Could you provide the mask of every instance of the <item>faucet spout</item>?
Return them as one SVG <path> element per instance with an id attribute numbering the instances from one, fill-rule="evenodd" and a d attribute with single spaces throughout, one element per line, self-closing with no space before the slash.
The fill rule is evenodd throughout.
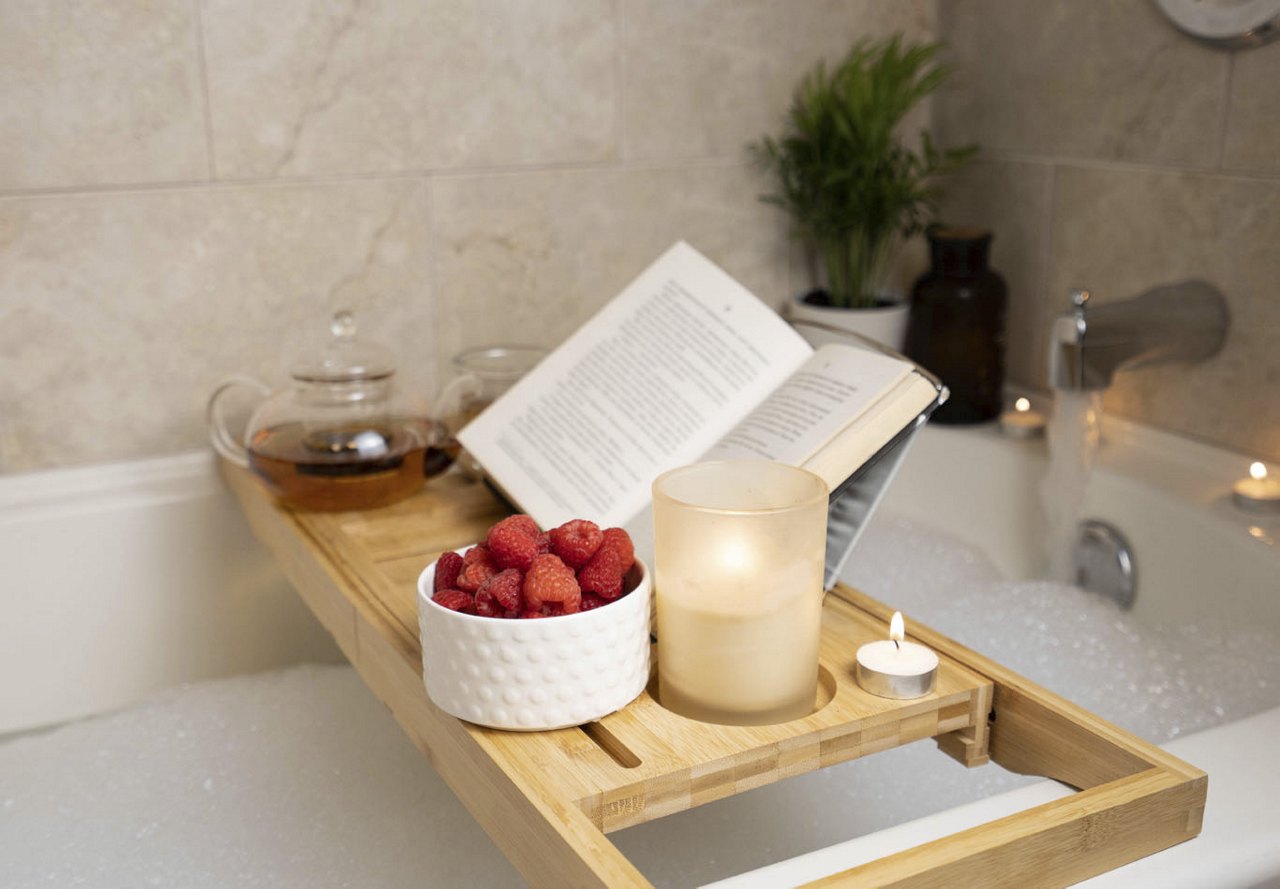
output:
<path id="1" fill-rule="evenodd" d="M 1127 300 L 1094 306 L 1088 291 L 1073 291 L 1071 310 L 1055 319 L 1051 329 L 1049 348 L 1049 383 L 1056 389 L 1071 391 L 1097 391 L 1109 387 L 1116 371 L 1172 362 L 1200 362 L 1218 353 L 1225 341 L 1230 321 L 1226 300 L 1218 289 L 1203 281 L 1191 280 L 1158 286 Z"/>

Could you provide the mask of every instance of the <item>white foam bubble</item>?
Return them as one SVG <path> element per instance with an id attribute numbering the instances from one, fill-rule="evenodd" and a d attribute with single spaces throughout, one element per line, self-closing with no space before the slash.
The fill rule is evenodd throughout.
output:
<path id="1" fill-rule="evenodd" d="M 91 885 L 97 887 L 169 886 L 210 887 L 493 885 L 521 886 L 516 873 L 349 667 L 301 667 L 282 672 L 198 684 L 174 690 L 136 708 L 3 744 L 0 754 L 0 884 L 7 887 Z"/>

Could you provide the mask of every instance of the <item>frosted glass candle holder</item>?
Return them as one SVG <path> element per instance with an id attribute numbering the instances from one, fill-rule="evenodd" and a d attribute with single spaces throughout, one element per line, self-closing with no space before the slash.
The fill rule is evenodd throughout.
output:
<path id="1" fill-rule="evenodd" d="M 741 460 L 695 464 L 664 473 L 653 484 L 659 700 L 666 709 L 703 722 L 744 725 L 774 724 L 808 715 L 814 707 L 817 686 L 828 490 L 822 479 L 806 470 L 767 461 Z"/>

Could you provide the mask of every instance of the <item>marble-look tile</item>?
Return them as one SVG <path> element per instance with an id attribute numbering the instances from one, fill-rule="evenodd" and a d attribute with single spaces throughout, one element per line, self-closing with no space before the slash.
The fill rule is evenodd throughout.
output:
<path id="1" fill-rule="evenodd" d="M 1234 57 L 1222 164 L 1225 168 L 1280 173 L 1280 41 L 1262 47 L 1236 53 Z"/>
<path id="2" fill-rule="evenodd" d="M 1017 0 L 957 0 L 939 5 L 939 36 L 952 47 L 958 75 L 935 99 L 935 124 L 944 143 L 978 141 L 990 149 L 1050 156 L 1209 166 L 1215 164 L 1229 62 L 1228 54 L 1200 45 L 1174 29 L 1151 3 L 1128 0 L 1091 0 L 1087 2 L 1028 3 Z"/>
<path id="3" fill-rule="evenodd" d="M 205 179 L 209 173 L 193 9 L 190 0 L 155 0 L 149 3 L 123 3 L 112 0 L 53 0 L 35 3 L 7 2 L 0 5 L 0 134 L 0 190 Z"/>
<path id="4" fill-rule="evenodd" d="M 1047 252 L 1049 189 L 1053 173 L 1049 164 L 1000 161 L 976 162 L 945 183 L 946 192 L 937 217 L 948 224 L 977 226 L 991 230 L 994 236 L 990 259 L 991 267 L 1003 277 L 1008 288 L 1008 309 L 1006 325 L 1006 381 L 1023 386 L 1041 386 L 1044 378 L 1043 358 L 1046 329 L 1042 307 L 1045 303 L 1045 260 Z"/>
<path id="5" fill-rule="evenodd" d="M 425 184 L 412 180 L 327 185 L 230 188 L 0 200 L 0 412 L 5 418 L 5 472 L 161 454 L 205 445 L 202 404 L 220 376 L 238 371 L 260 375 L 274 386 L 284 382 L 291 359 L 327 340 L 329 316 L 340 307 L 353 308 L 362 328 L 400 353 L 407 381 L 420 387 L 433 379 L 435 345 Z"/>
<path id="6" fill-rule="evenodd" d="M 535 2 L 444 0 L 428 3 L 345 0 L 323 4 L 302 0 L 202 0 L 216 168 L 220 178 L 351 174 L 497 165 L 599 161 L 615 154 L 615 27 L 610 0 L 539 0 Z"/>
<path id="7" fill-rule="evenodd" d="M 1280 301 L 1274 298 L 1280 275 L 1280 213 L 1280 182 L 1208 175 L 1065 168 L 1057 170 L 1049 295 L 1064 293 L 1070 287 L 1087 287 L 1100 303 L 1131 296 L 1159 284 L 1197 277 L 1218 286 L 1227 298 L 1231 314 L 1231 330 L 1222 352 L 1201 364 L 1140 369 L 1119 374 L 1105 401 L 1106 409 L 1148 424 L 1216 442 L 1231 448 L 1280 459 L 1280 361 L 1275 345 L 1280 338 Z"/>
<path id="8" fill-rule="evenodd" d="M 778 0 L 717 0 L 695 3 L 678 0 L 623 0 L 620 10 L 623 37 L 624 157 L 649 159 L 716 156 L 741 158 L 747 143 L 779 129 L 798 80 L 819 60 L 836 61 L 860 38 L 902 33 L 909 40 L 929 40 L 933 30 L 933 4 L 919 0 L 818 0 L 797 3 Z M 924 124 L 924 115 L 917 115 L 906 129 L 914 135 Z"/>
<path id="9" fill-rule="evenodd" d="M 433 217 L 437 244 L 440 351 L 442 358 L 467 346 L 506 341 L 555 346 L 677 240 L 684 239 L 722 266 L 761 299 L 777 307 L 787 296 L 787 243 L 778 212 L 758 201 L 759 177 L 741 166 L 714 165 L 671 169 L 554 172 L 438 178 L 433 185 Z"/>

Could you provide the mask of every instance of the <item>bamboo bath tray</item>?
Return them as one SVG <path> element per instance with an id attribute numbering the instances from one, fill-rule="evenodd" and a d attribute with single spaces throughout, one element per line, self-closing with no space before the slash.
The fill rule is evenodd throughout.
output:
<path id="1" fill-rule="evenodd" d="M 916 701 L 889 701 L 863 693 L 851 679 L 857 645 L 884 637 L 891 609 L 841 584 L 826 598 L 818 708 L 810 717 L 777 726 L 743 728 L 702 724 L 667 712 L 647 692 L 622 711 L 583 727 L 536 733 L 505 732 L 472 726 L 434 708 L 422 686 L 415 578 L 440 552 L 471 544 L 505 512 L 484 488 L 447 475 L 408 500 L 376 511 L 339 513 L 296 512 L 279 506 L 247 471 L 224 464 L 225 474 L 257 536 L 271 549 L 287 576 L 366 682 L 523 876 L 534 886 L 645 886 L 650 885 L 604 834 L 739 792 L 908 742 L 933 737 L 941 750 L 970 767 L 993 760 L 1011 771 L 1056 778 L 1081 792 L 839 873 L 811 885 L 887 886 L 1064 885 L 1098 874 L 1198 835 L 1208 786 L 1206 774 L 914 621 L 911 636 L 940 653 L 938 690 Z"/>

